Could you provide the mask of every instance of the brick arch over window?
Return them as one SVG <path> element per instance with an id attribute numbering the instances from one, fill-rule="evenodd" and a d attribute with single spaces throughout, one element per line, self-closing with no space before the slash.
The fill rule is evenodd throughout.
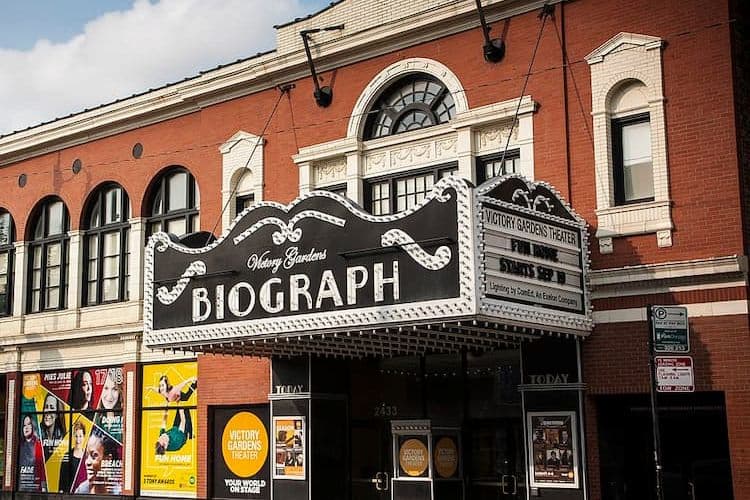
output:
<path id="1" fill-rule="evenodd" d="M 80 227 L 84 229 L 83 260 L 83 272 L 82 305 L 89 306 L 112 302 L 120 302 L 128 299 L 128 291 L 130 244 L 129 245 L 131 208 L 128 194 L 120 184 L 113 182 L 105 182 L 96 187 L 90 194 L 84 206 Z"/>
<path id="2" fill-rule="evenodd" d="M 188 169 L 180 165 L 171 165 L 160 172 L 149 185 L 142 206 L 142 214 L 147 220 L 147 236 L 159 231 L 169 232 L 179 237 L 199 230 L 200 224 L 199 216 L 200 198 L 200 192 L 196 179 Z"/>
<path id="3" fill-rule="evenodd" d="M 29 243 L 28 252 L 27 296 L 27 312 L 33 313 L 67 308 L 67 294 L 69 278 L 70 219 L 68 209 L 64 201 L 56 196 L 48 196 L 40 201 L 31 213 L 26 230 L 26 239 Z"/>
<path id="4" fill-rule="evenodd" d="M 409 58 L 395 63 L 384 69 L 373 78 L 359 97 L 353 109 L 347 131 L 347 137 L 354 138 L 362 138 L 364 133 L 367 120 L 368 112 L 381 96 L 382 92 L 398 80 L 413 74 L 421 74 L 426 75 L 442 83 L 451 95 L 455 104 L 456 115 L 469 110 L 468 103 L 464 89 L 456 75 L 446 66 L 434 60 L 423 58 Z"/>

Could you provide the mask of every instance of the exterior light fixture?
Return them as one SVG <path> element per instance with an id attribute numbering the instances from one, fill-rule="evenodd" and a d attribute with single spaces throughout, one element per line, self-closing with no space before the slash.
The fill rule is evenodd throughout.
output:
<path id="1" fill-rule="evenodd" d="M 504 57 L 505 53 L 505 44 L 502 38 L 491 39 L 489 33 L 492 28 L 488 26 L 485 18 L 483 8 L 481 4 L 481 0 L 476 0 L 477 8 L 483 33 L 485 39 L 485 43 L 483 49 L 485 61 L 489 62 L 496 63 L 501 61 Z"/>
<path id="2" fill-rule="evenodd" d="M 326 107 L 331 104 L 333 97 L 333 92 L 330 86 L 320 87 L 309 44 L 311 34 L 326 31 L 335 31 L 344 29 L 344 24 L 329 27 L 303 30 L 300 32 L 303 42 L 315 89 L 313 95 L 318 106 L 322 107 Z"/>

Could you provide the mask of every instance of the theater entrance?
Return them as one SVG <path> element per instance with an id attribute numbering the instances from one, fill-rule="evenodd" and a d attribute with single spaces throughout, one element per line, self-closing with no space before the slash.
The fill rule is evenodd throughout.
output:
<path id="1" fill-rule="evenodd" d="M 349 366 L 350 382 L 350 498 L 360 500 L 486 500 L 509 500 L 526 498 L 526 487 L 521 397 L 518 388 L 521 379 L 518 349 L 479 353 L 434 354 L 352 362 Z"/>

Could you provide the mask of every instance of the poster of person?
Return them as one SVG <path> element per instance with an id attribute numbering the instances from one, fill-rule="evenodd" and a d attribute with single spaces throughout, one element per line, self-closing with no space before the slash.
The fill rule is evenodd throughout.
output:
<path id="1" fill-rule="evenodd" d="M 22 380 L 21 416 L 18 443 L 18 482 L 20 491 L 109 495 L 120 495 L 122 490 L 123 465 L 122 460 L 122 425 L 123 371 L 121 367 L 109 367 L 45 372 L 24 374 Z"/>
<path id="2" fill-rule="evenodd" d="M 304 480 L 306 459 L 305 446 L 305 419 L 301 415 L 291 417 L 274 417 L 273 422 L 274 448 L 275 454 L 274 479 L 291 479 Z"/>
<path id="3" fill-rule="evenodd" d="M 270 443 L 269 424 L 270 408 L 267 403 L 239 408 L 235 407 L 227 408 L 219 407 L 213 408 L 212 429 L 214 447 L 211 456 L 215 457 L 212 463 L 213 470 L 212 479 L 212 497 L 263 500 L 270 500 Z"/>
<path id="4" fill-rule="evenodd" d="M 531 487 L 562 488 L 579 488 L 578 467 L 578 456 L 575 412 L 527 412 L 527 424 L 530 456 L 529 460 Z"/>
<path id="5" fill-rule="evenodd" d="M 141 432 L 141 494 L 145 496 L 168 497 L 195 497 L 197 493 L 197 362 L 192 362 L 147 365 L 143 366 L 143 376 Z"/>

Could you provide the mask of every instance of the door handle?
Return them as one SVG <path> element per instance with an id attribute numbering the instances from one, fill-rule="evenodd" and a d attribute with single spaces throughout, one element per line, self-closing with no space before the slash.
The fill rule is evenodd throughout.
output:
<path id="1" fill-rule="evenodd" d="M 502 490 L 503 495 L 517 495 L 517 479 L 515 475 L 505 474 L 501 476 L 501 480 Z"/>
<path id="2" fill-rule="evenodd" d="M 388 491 L 389 487 L 388 481 L 389 477 L 387 472 L 377 472 L 374 478 L 369 481 L 374 484 L 377 491 Z"/>

